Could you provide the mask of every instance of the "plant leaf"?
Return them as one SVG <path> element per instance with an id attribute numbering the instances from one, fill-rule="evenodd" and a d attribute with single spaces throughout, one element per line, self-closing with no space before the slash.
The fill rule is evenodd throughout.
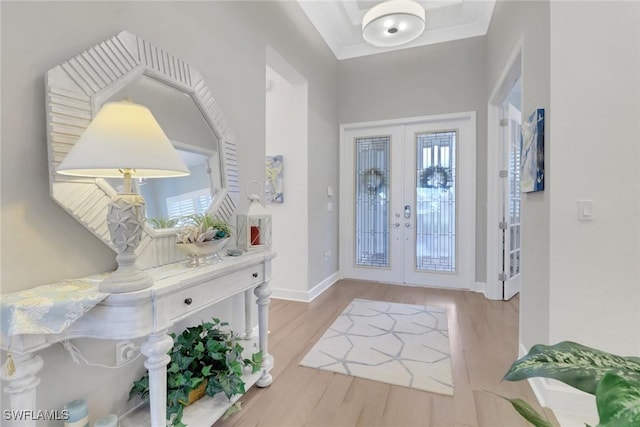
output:
<path id="1" fill-rule="evenodd" d="M 207 365 L 202 368 L 201 373 L 204 378 L 208 377 L 212 375 L 211 371 L 212 367 L 211 365 Z"/>
<path id="2" fill-rule="evenodd" d="M 222 387 L 221 387 L 217 377 L 213 376 L 214 377 L 210 377 L 206 388 L 206 394 L 211 397 L 220 392 L 223 391 Z"/>
<path id="3" fill-rule="evenodd" d="M 632 382 L 640 382 L 640 365 L 635 358 L 626 358 L 581 345 L 575 342 L 565 341 L 552 346 L 538 345 L 533 346 L 528 354 L 514 362 L 504 377 L 505 380 L 516 381 L 533 377 L 544 377 L 556 379 L 587 393 L 595 394 L 597 384 L 607 372 L 612 372 Z"/>
<path id="4" fill-rule="evenodd" d="M 610 373 L 606 373 L 603 377 L 596 390 L 596 403 L 600 420 L 599 427 L 633 426 L 640 425 L 640 383 L 637 381 L 630 381 L 620 376 Z"/>
<path id="5" fill-rule="evenodd" d="M 191 381 L 190 388 L 193 389 L 197 388 L 204 380 L 204 378 L 198 377 L 194 377 L 196 378 L 192 378 Z"/>
<path id="6" fill-rule="evenodd" d="M 238 401 L 229 407 L 225 412 L 222 417 L 222 421 L 224 421 L 228 418 L 235 413 L 240 411 L 241 409 L 242 402 Z"/>
<path id="7" fill-rule="evenodd" d="M 244 394 L 245 390 L 244 387 L 244 383 L 239 375 L 233 374 L 227 375 L 220 375 L 219 382 L 220 386 L 228 399 L 229 399 L 235 394 Z"/>
<path id="8" fill-rule="evenodd" d="M 536 427 L 554 427 L 545 417 L 541 415 L 530 405 L 522 399 L 518 398 L 513 399 L 498 395 L 506 400 L 510 402 L 516 411 L 525 419 Z"/>
<path id="9" fill-rule="evenodd" d="M 255 353 L 253 353 L 251 357 L 252 359 L 252 373 L 258 372 L 260 370 L 263 360 L 263 356 L 261 351 Z"/>

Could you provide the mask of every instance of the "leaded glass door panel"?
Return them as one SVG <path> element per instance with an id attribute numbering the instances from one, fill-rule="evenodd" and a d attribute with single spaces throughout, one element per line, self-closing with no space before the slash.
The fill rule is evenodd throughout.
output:
<path id="1" fill-rule="evenodd" d="M 415 162 L 414 166 L 416 187 L 415 192 L 415 213 L 416 217 L 415 244 L 414 250 L 415 254 L 415 270 L 422 272 L 432 272 L 455 273 L 457 269 L 456 253 L 457 249 L 456 204 L 456 150 L 457 130 L 452 130 L 431 132 L 419 132 L 415 134 Z"/>

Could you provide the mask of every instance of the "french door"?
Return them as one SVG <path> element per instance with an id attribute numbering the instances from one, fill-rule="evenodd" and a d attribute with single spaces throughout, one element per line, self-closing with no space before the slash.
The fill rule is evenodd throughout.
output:
<path id="1" fill-rule="evenodd" d="M 501 156 L 503 164 L 501 170 L 506 172 L 501 180 L 502 206 L 502 220 L 500 226 L 502 233 L 502 246 L 503 268 L 500 279 L 503 283 L 503 299 L 508 300 L 520 291 L 520 277 L 521 247 L 520 238 L 521 234 L 520 211 L 521 194 L 520 189 L 521 147 L 522 142 L 521 119 L 521 112 L 510 103 L 506 103 L 504 107 L 505 118 L 501 140 Z"/>
<path id="2" fill-rule="evenodd" d="M 341 269 L 345 277 L 394 283 L 403 283 L 422 286 L 470 289 L 474 285 L 475 265 L 475 113 L 426 117 L 401 121 L 351 124 L 341 126 Z"/>

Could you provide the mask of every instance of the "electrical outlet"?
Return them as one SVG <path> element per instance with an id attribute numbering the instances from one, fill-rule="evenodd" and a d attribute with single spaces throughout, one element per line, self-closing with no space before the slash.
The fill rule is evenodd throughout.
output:
<path id="1" fill-rule="evenodd" d="M 135 346 L 132 342 L 124 341 L 125 342 L 120 342 L 116 344 L 116 366 L 122 365 L 133 359 L 135 354 Z"/>

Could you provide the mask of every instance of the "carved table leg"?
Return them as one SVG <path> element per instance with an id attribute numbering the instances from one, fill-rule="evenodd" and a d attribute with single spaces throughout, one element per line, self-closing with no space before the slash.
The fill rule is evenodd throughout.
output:
<path id="1" fill-rule="evenodd" d="M 268 352 L 268 310 L 270 302 L 271 288 L 270 290 L 269 282 L 266 282 L 255 288 L 254 292 L 257 297 L 258 311 L 259 343 L 259 348 L 263 356 L 261 368 L 263 373 L 256 383 L 257 387 L 264 387 L 269 386 L 272 382 L 272 377 L 269 372 L 273 366 L 273 358 Z"/>
<path id="2" fill-rule="evenodd" d="M 11 374 L 3 369 L 2 375 L 2 379 L 8 382 L 8 386 L 4 390 L 9 394 L 11 407 L 11 411 L 32 411 L 33 415 L 37 413 L 36 402 L 36 390 L 41 379 L 35 375 L 40 371 L 44 364 L 43 360 L 40 356 L 30 353 L 22 354 L 12 353 L 15 369 Z M 36 419 L 22 418 L 18 425 L 26 427 L 36 427 Z"/>
<path id="3" fill-rule="evenodd" d="M 141 351 L 147 358 L 144 364 L 148 371 L 149 375 L 149 393 L 151 424 L 152 427 L 162 427 L 166 426 L 166 411 L 167 391 L 166 372 L 167 366 L 170 361 L 170 356 L 166 353 L 173 347 L 173 339 L 164 331 L 151 334 L 148 339 L 142 346 Z"/>
<path id="4" fill-rule="evenodd" d="M 252 310 L 252 294 L 251 290 L 246 290 L 244 294 L 245 321 L 245 330 L 243 339 L 250 340 L 253 338 Z"/>

